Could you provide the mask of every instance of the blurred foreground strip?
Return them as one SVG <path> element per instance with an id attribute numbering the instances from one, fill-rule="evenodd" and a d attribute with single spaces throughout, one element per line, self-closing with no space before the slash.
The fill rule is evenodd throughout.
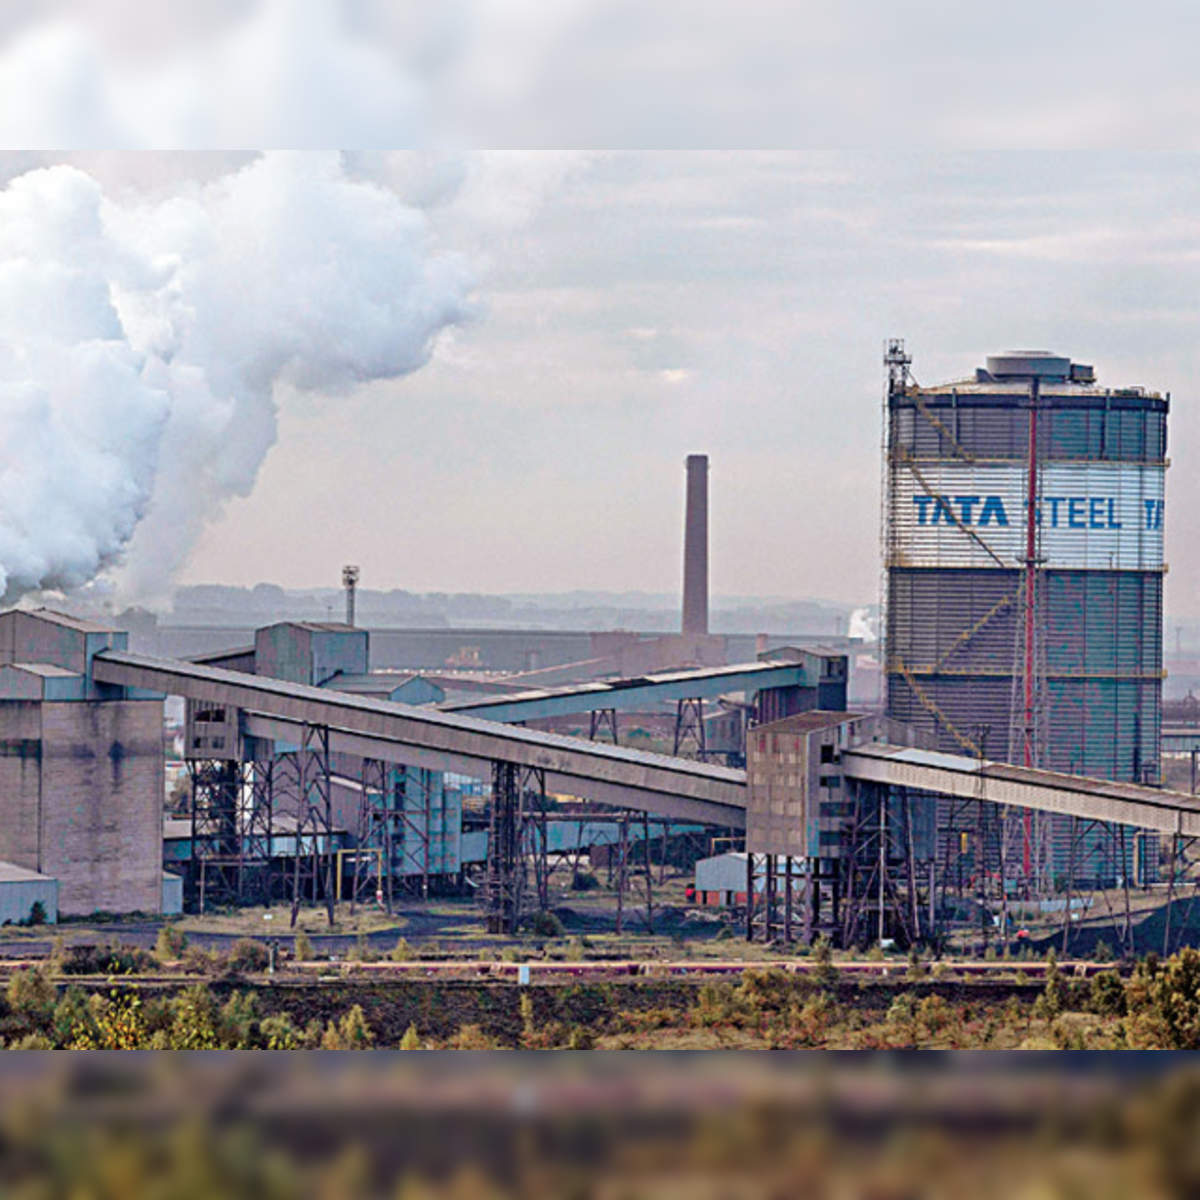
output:
<path id="1" fill-rule="evenodd" d="M 888 1055 L 588 1054 L 429 1053 L 402 1059 L 386 1054 L 88 1053 L 64 1057 L 18 1052 L 4 1056 L 0 1078 L 3 1195 L 20 1197 L 251 1196 L 554 1197 L 1028 1196 L 1195 1196 L 1200 1190 L 1200 1075 L 1183 1056 L 1158 1054 L 892 1054 Z"/>

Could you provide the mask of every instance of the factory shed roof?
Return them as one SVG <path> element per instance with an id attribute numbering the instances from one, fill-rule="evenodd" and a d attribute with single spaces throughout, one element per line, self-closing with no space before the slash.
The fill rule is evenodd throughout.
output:
<path id="1" fill-rule="evenodd" d="M 862 712 L 811 710 L 805 712 L 794 714 L 776 721 L 752 727 L 754 733 L 768 732 L 777 733 L 808 733 L 823 729 L 837 727 L 847 722 L 865 718 L 868 714 Z"/>
<path id="2" fill-rule="evenodd" d="M 338 674 L 328 681 L 322 686 L 333 687 L 337 690 L 360 694 L 380 694 L 389 693 L 397 687 L 413 679 L 421 677 L 418 672 L 396 671 L 380 671 L 363 674 Z"/>
<path id="3" fill-rule="evenodd" d="M 303 629 L 310 632 L 338 632 L 367 633 L 368 631 L 364 628 L 336 622 L 317 622 L 305 620 L 290 620 L 277 622 L 263 628 L 274 628 L 280 626 L 286 626 Z"/>
<path id="4" fill-rule="evenodd" d="M 102 633 L 106 634 L 116 632 L 112 626 L 103 626 L 91 621 L 47 608 L 37 608 L 25 610 L 16 610 L 50 623 L 86 633 Z"/>
<path id="5" fill-rule="evenodd" d="M 33 870 L 28 869 L 6 861 L 0 861 L 0 883 L 9 883 L 24 882 L 36 880 L 53 881 L 54 877 L 45 875 Z"/>
<path id="6" fill-rule="evenodd" d="M 47 678 L 79 678 L 79 673 L 52 664 L 16 662 L 9 665 L 11 669 L 22 671 L 30 674 Z"/>

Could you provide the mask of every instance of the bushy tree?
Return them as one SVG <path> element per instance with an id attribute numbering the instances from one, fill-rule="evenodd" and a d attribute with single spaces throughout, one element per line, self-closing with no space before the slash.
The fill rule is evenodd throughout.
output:
<path id="1" fill-rule="evenodd" d="M 374 1041 L 374 1034 L 367 1022 L 361 1006 L 354 1004 L 336 1023 L 331 1019 L 321 1039 L 321 1048 L 328 1050 L 367 1050 Z"/>
<path id="2" fill-rule="evenodd" d="M 203 1050 L 218 1048 L 216 1004 L 207 987 L 202 984 L 197 984 L 183 990 L 172 1001 L 172 1016 L 168 1037 L 172 1049 Z"/>
<path id="3" fill-rule="evenodd" d="M 140 996 L 135 991 L 113 992 L 108 997 L 94 993 L 87 1001 L 87 1018 L 79 1021 L 72 1032 L 69 1048 L 79 1049 L 124 1050 L 144 1048 L 149 1045 L 150 1037 Z"/>
<path id="4" fill-rule="evenodd" d="M 1092 979 L 1090 987 L 1090 1006 L 1098 1014 L 1112 1016 L 1125 1016 L 1127 1009 L 1125 987 L 1119 975 L 1114 970 L 1098 972 Z"/>
<path id="5" fill-rule="evenodd" d="M 222 1048 L 235 1049 L 248 1049 L 255 1047 L 258 1031 L 257 997 L 253 992 L 247 993 L 235 991 L 221 1008 L 217 1024 L 218 1040 Z"/>
<path id="6" fill-rule="evenodd" d="M 270 960 L 269 948 L 259 941 L 248 938 L 240 938 L 234 944 L 229 953 L 227 960 L 230 969 L 237 972 L 259 972 L 265 970 Z"/>
<path id="7" fill-rule="evenodd" d="M 159 962 L 177 961 L 181 959 L 188 943 L 186 934 L 176 926 L 172 924 L 164 924 L 160 929 L 157 936 L 154 953 Z"/>
<path id="8" fill-rule="evenodd" d="M 10 980 L 6 992 L 6 998 L 10 1012 L 19 1030 L 24 1033 L 48 1030 L 58 999 L 56 989 L 45 970 L 40 967 L 17 971 Z"/>
<path id="9" fill-rule="evenodd" d="M 302 1034 L 296 1028 L 290 1016 L 286 1013 L 279 1013 L 263 1018 L 260 1024 L 260 1034 L 264 1047 L 269 1050 L 291 1050 L 300 1048 L 302 1044 Z"/>
<path id="10" fill-rule="evenodd" d="M 1067 1003 L 1067 985 L 1058 966 L 1056 953 L 1051 949 L 1047 955 L 1043 991 L 1037 1002 L 1039 1014 L 1049 1017 L 1055 1017 L 1063 1011 Z"/>
<path id="11" fill-rule="evenodd" d="M 1200 1048 L 1200 951 L 1192 947 L 1186 947 L 1159 965 L 1150 985 L 1149 994 L 1153 1012 L 1162 1022 L 1169 1040 L 1167 1048 L 1190 1050 Z"/>

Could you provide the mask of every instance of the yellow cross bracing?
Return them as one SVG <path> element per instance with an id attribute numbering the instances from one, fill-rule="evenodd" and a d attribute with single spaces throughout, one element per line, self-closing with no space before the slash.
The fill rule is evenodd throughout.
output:
<path id="1" fill-rule="evenodd" d="M 935 663 L 933 671 L 940 671 L 953 653 L 983 629 L 988 623 L 1016 601 L 1024 586 L 1023 582 L 1016 590 L 1003 596 L 971 626 L 960 633 Z"/>
<path id="2" fill-rule="evenodd" d="M 921 397 L 919 389 L 911 394 L 918 410 L 927 421 L 947 439 L 956 454 L 965 461 L 971 463 L 976 461 L 975 456 L 961 446 L 949 428 L 934 414 Z"/>
<path id="3" fill-rule="evenodd" d="M 933 717 L 947 729 L 958 744 L 971 755 L 975 757 L 982 757 L 981 748 L 970 738 L 961 732 L 930 696 L 921 687 L 914 674 L 898 656 L 892 659 L 889 665 L 890 672 L 894 663 L 895 671 L 903 677 L 922 705 Z"/>
<path id="4" fill-rule="evenodd" d="M 941 510 L 949 514 L 956 526 L 968 537 L 977 543 L 999 567 L 1008 569 L 1011 564 L 1006 563 L 975 530 L 968 527 L 957 515 L 947 499 L 929 484 L 911 456 L 905 449 L 901 448 L 897 452 L 897 461 L 908 468 L 924 491 L 940 506 Z"/>

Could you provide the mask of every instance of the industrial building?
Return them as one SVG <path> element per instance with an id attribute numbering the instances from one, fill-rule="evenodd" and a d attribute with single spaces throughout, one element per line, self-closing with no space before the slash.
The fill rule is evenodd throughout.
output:
<path id="1" fill-rule="evenodd" d="M 163 883 L 161 846 L 164 785 L 162 694 L 97 683 L 92 672 L 96 654 L 126 648 L 127 634 L 46 610 L 0 612 L 0 848 L 0 860 L 56 882 L 56 908 L 64 916 L 97 912 L 161 912 Z"/>
<path id="2" fill-rule="evenodd" d="M 969 378 L 932 387 L 915 383 L 902 342 L 889 343 L 885 430 L 886 705 L 888 716 L 930 735 L 941 750 L 1113 780 L 1158 782 L 1161 718 L 1164 485 L 1169 397 L 1143 387 L 1102 387 L 1092 368 L 1043 351 L 994 355 Z M 994 832 L 1010 841 L 1008 862 L 1030 881 L 1072 871 L 1117 877 L 1128 869 L 1132 848 L 1115 856 L 1099 850 L 1103 837 L 1076 838 L 1069 821 L 1023 817 L 1019 829 Z M 1002 848 L 973 846 L 979 870 L 994 866 Z"/>
<path id="3" fill-rule="evenodd" d="M 886 410 L 886 715 L 851 710 L 843 647 L 756 645 L 756 660 L 729 664 L 707 621 L 707 457 L 689 456 L 681 632 L 649 641 L 616 633 L 595 658 L 501 679 L 372 670 L 373 638 L 353 623 L 357 568 L 346 568 L 346 622 L 281 621 L 253 631 L 252 643 L 185 661 L 130 653 L 126 634 L 44 610 L 0 613 L 0 884 L 8 868 L 15 904 L 33 887 L 52 887 L 59 912 L 161 911 L 216 902 L 331 903 L 344 896 L 390 904 L 395 887 L 423 896 L 466 883 L 478 888 L 491 930 L 512 931 L 531 906 L 546 907 L 551 865 L 594 847 L 623 885 L 632 843 L 641 842 L 649 906 L 651 839 L 692 838 L 707 827 L 736 852 L 706 866 L 719 901 L 743 898 L 749 935 L 829 936 L 842 944 L 932 936 L 964 897 L 1005 929 L 1013 879 L 1028 893 L 1087 885 L 1147 878 L 1157 858 L 1156 840 L 1200 837 L 1200 803 L 1156 788 L 1160 729 L 1163 484 L 1167 399 L 1139 389 L 1101 390 L 1091 369 L 1047 353 L 995 356 L 970 381 L 918 388 L 901 344 L 889 346 Z M 186 818 L 163 821 L 163 696 L 185 697 L 183 754 L 192 789 Z M 650 712 L 674 722 L 673 754 L 653 754 L 621 744 L 621 721 Z M 552 723 L 582 715 L 591 738 L 563 736 Z"/>

